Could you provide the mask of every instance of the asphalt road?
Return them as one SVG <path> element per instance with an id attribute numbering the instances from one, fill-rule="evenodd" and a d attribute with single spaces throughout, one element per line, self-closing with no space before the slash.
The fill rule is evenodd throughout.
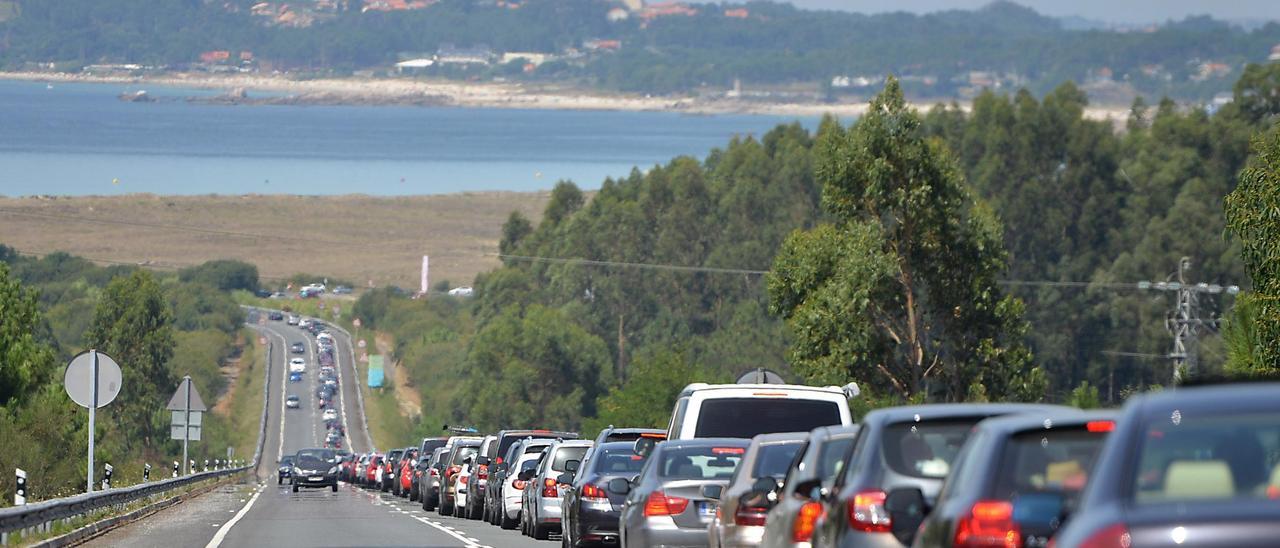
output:
<path id="1" fill-rule="evenodd" d="M 559 544 L 559 540 L 539 541 L 477 521 L 443 516 L 422 511 L 420 505 L 392 495 L 342 484 L 336 493 L 327 489 L 303 490 L 294 494 L 288 484 L 276 484 L 276 459 L 302 448 L 322 446 L 325 430 L 315 396 L 318 374 L 313 337 L 280 321 L 254 325 L 272 344 L 268 410 L 268 427 L 258 481 L 228 486 L 175 506 L 89 541 L 90 545 L 136 548 L 182 546 L 230 547 L 269 546 L 420 546 L 476 548 Z M 356 394 L 357 385 L 350 339 L 335 331 L 341 390 L 337 402 L 354 451 L 366 451 L 368 443 Z M 302 382 L 288 382 L 289 343 L 306 341 L 308 367 Z M 284 398 L 291 393 L 302 397 L 301 409 L 284 409 Z"/>

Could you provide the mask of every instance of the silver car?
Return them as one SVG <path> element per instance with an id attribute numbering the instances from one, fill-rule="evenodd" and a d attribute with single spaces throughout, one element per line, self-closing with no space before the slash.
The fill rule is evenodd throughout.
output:
<path id="1" fill-rule="evenodd" d="M 765 515 L 771 502 L 767 496 L 776 490 L 777 483 L 783 478 L 807 438 L 807 433 L 760 434 L 754 437 L 734 475 L 719 497 L 720 503 L 708 529 L 710 548 L 731 547 L 751 547 L 760 546 L 765 524 Z"/>
<path id="2" fill-rule="evenodd" d="M 828 491 L 841 471 L 857 437 L 859 426 L 820 427 L 811 432 L 798 457 L 787 472 L 776 495 L 776 502 L 765 516 L 763 545 L 773 547 L 808 548 L 811 544 L 813 530 L 822 511 L 820 497 Z"/>
<path id="3" fill-rule="evenodd" d="M 627 494 L 620 516 L 620 543 L 622 547 L 643 547 L 665 545 L 692 546 L 707 546 L 708 528 L 717 509 L 715 497 L 728 484 L 751 441 L 739 438 L 700 438 L 684 440 L 671 440 L 659 443 L 655 446 L 639 476 L 632 481 L 619 478 L 608 482 L 610 492 Z"/>
<path id="4" fill-rule="evenodd" d="M 523 534 L 539 540 L 546 540 L 551 532 L 559 532 L 561 525 L 561 489 L 565 487 L 558 481 L 563 473 L 576 471 L 587 451 L 594 443 L 588 440 L 574 440 L 562 441 L 558 440 L 546 449 L 537 467 L 533 470 L 519 473 L 518 479 L 527 481 L 523 491 L 521 521 Z"/>

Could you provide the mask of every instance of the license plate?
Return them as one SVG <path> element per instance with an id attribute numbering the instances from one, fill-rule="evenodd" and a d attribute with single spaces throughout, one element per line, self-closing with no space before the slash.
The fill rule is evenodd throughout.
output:
<path id="1" fill-rule="evenodd" d="M 714 516 L 716 508 L 716 506 L 714 503 L 706 502 L 699 502 L 698 505 L 699 516 L 703 518 L 709 518 Z"/>
<path id="2" fill-rule="evenodd" d="M 320 476 L 311 476 L 310 478 L 309 476 L 309 481 L 316 482 L 323 481 L 324 478 Z"/>

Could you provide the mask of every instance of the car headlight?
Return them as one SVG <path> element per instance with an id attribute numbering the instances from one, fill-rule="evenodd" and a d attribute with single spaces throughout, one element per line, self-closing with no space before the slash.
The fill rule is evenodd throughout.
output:
<path id="1" fill-rule="evenodd" d="M 299 468 L 295 467 L 294 469 L 293 467 L 292 473 L 298 475 L 305 475 L 305 473 Z"/>
<path id="2" fill-rule="evenodd" d="M 336 474 L 338 470 L 338 466 L 333 466 L 328 470 L 327 474 Z"/>

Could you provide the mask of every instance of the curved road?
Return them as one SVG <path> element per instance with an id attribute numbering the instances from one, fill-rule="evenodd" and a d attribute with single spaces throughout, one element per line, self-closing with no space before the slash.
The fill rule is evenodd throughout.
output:
<path id="1" fill-rule="evenodd" d="M 268 426 L 257 482 L 228 486 L 172 507 L 89 541 L 92 546 L 117 546 L 131 548 L 182 546 L 299 546 L 428 546 L 469 548 L 543 545 L 549 546 L 558 541 L 538 541 L 478 521 L 447 517 L 421 511 L 421 506 L 398 497 L 343 484 L 336 493 L 320 489 L 292 492 L 288 484 L 276 484 L 276 463 L 279 455 L 289 454 L 301 448 L 322 446 L 326 431 L 315 399 L 318 371 L 314 338 L 304 331 L 281 322 L 260 322 L 260 315 L 250 311 L 249 325 L 268 339 L 271 359 L 268 390 Z M 368 450 L 369 443 L 357 394 L 358 387 L 350 339 L 340 331 L 334 331 L 340 390 L 336 403 L 347 430 L 349 447 L 356 452 Z M 306 342 L 308 367 L 302 382 L 288 382 L 289 344 Z M 291 393 L 301 397 L 303 404 L 299 409 L 284 409 L 284 398 Z"/>

